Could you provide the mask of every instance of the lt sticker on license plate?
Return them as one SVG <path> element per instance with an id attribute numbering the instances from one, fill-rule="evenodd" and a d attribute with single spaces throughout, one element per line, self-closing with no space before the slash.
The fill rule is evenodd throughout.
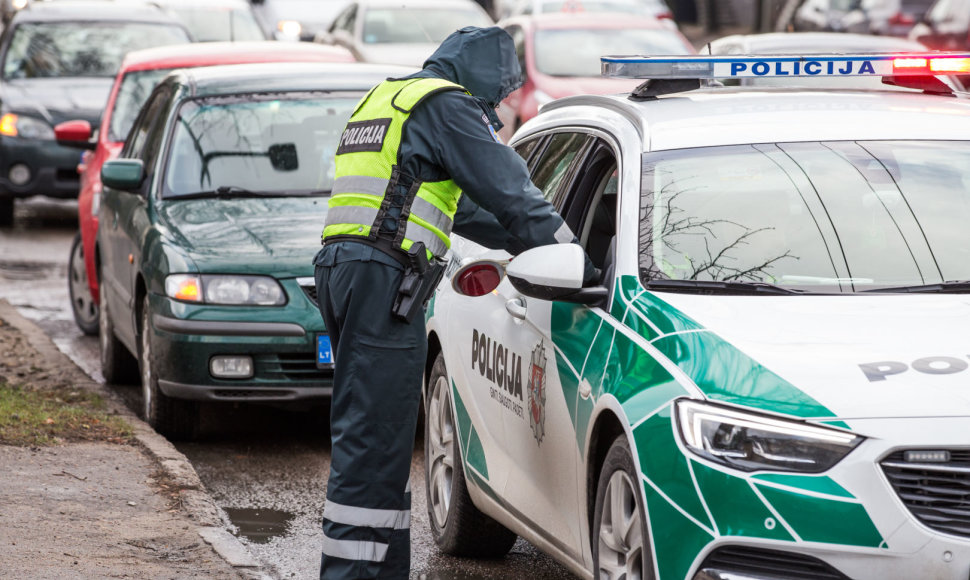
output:
<path id="1" fill-rule="evenodd" d="M 334 363 L 330 337 L 327 335 L 317 335 L 317 368 L 333 368 Z"/>

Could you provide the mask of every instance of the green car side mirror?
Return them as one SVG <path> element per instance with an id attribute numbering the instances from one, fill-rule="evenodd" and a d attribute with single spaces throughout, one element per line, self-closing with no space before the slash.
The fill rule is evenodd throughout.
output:
<path id="1" fill-rule="evenodd" d="M 103 185 L 115 189 L 127 191 L 133 191 L 139 189 L 145 176 L 143 161 L 136 159 L 117 159 L 105 162 L 101 170 L 101 178 Z"/>

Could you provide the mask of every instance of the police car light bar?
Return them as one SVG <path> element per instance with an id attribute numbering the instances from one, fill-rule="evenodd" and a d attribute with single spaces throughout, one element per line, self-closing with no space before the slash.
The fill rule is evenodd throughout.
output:
<path id="1" fill-rule="evenodd" d="M 601 56 L 602 75 L 607 77 L 645 79 L 715 79 L 757 77 L 868 76 L 887 77 L 970 74 L 970 53 L 895 54 L 866 54 L 754 56 Z"/>

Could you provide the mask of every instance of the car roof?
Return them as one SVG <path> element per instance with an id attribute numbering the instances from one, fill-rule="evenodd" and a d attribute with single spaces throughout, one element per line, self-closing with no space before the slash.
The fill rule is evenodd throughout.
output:
<path id="1" fill-rule="evenodd" d="M 660 20 L 647 16 L 641 16 L 622 13 L 596 12 L 573 13 L 552 12 L 510 17 L 502 21 L 501 25 L 517 24 L 525 26 L 530 26 L 536 29 L 555 29 L 626 28 L 669 30 Z"/>
<path id="2" fill-rule="evenodd" d="M 339 91 L 366 91 L 390 76 L 396 78 L 416 72 L 414 68 L 362 63 L 262 63 L 183 69 L 171 74 L 179 77 L 179 82 L 190 87 L 190 96 L 207 96 L 252 93 L 328 90 Z"/>
<path id="3" fill-rule="evenodd" d="M 732 35 L 720 38 L 711 43 L 716 54 L 718 45 L 736 43 L 742 45 L 744 54 L 779 54 L 787 52 L 798 54 L 823 52 L 848 53 L 908 51 L 927 51 L 926 47 L 918 42 L 904 38 L 835 32 L 785 32 L 784 33 L 742 34 Z"/>
<path id="4" fill-rule="evenodd" d="M 30 2 L 25 8 L 18 11 L 14 18 L 16 22 L 92 21 L 124 21 L 177 23 L 178 21 L 152 5 L 139 2 L 115 2 L 107 0 L 74 0 L 70 1 Z"/>
<path id="5" fill-rule="evenodd" d="M 970 99 L 913 93 L 882 91 L 854 91 L 771 89 L 744 87 L 719 87 L 663 96 L 652 100 L 633 102 L 625 95 L 567 97 L 544 106 L 541 113 L 525 127 L 529 133 L 546 122 L 567 119 L 574 125 L 584 117 L 593 119 L 603 115 L 604 109 L 625 116 L 643 137 L 643 151 L 653 151 L 738 144 L 815 141 L 921 139 L 944 140 L 966 140 L 970 132 Z"/>
<path id="6" fill-rule="evenodd" d="M 312 43 L 299 43 L 260 41 L 250 42 L 212 42 L 171 45 L 133 51 L 126 55 L 121 66 L 121 72 L 211 64 L 230 64 L 242 62 L 278 62 L 282 61 L 351 62 L 355 60 L 352 54 L 346 48 Z"/>

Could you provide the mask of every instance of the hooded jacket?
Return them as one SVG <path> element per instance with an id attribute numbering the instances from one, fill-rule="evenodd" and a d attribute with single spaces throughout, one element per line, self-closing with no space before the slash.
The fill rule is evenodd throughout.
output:
<path id="1" fill-rule="evenodd" d="M 532 183 L 525 161 L 510 147 L 500 142 L 496 132 L 502 125 L 494 111 L 498 104 L 521 84 L 521 73 L 512 38 L 499 27 L 466 27 L 451 34 L 425 62 L 422 70 L 405 78 L 442 78 L 461 85 L 469 92 L 449 91 L 431 96 L 412 112 L 403 132 L 399 151 L 400 171 L 422 181 L 452 180 L 463 190 L 452 231 L 487 247 L 517 253 L 523 249 L 575 240 L 562 218 Z M 407 182 L 399 185 L 381 230 L 394 232 L 407 191 Z M 587 259 L 587 279 L 591 279 L 595 270 Z"/>

